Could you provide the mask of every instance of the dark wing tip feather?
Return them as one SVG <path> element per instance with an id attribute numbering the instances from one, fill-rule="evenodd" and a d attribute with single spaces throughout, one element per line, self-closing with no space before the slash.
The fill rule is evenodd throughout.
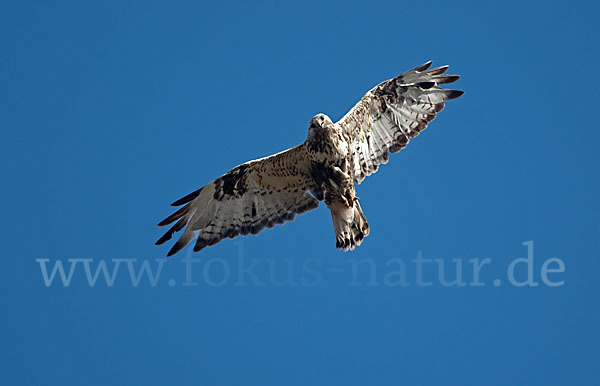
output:
<path id="1" fill-rule="evenodd" d="M 426 70 L 431 67 L 431 66 L 433 62 L 431 60 L 411 70 L 412 71 L 420 72 Z"/>
<path id="2" fill-rule="evenodd" d="M 167 254 L 167 257 L 169 257 L 175 254 L 185 247 L 188 244 L 180 238 L 173 246 L 169 251 Z"/>
<path id="3" fill-rule="evenodd" d="M 449 68 L 449 66 L 447 65 L 443 65 L 445 66 L 438 67 L 427 71 L 428 74 L 433 76 L 434 75 L 440 75 L 446 72 Z"/>
<path id="4" fill-rule="evenodd" d="M 156 241 L 155 245 L 160 245 L 171 239 L 174 233 L 178 232 L 180 230 L 184 227 L 186 223 L 186 219 L 182 218 L 172 227 L 160 238 Z"/>
<path id="5" fill-rule="evenodd" d="M 444 108 L 445 106 L 444 102 L 443 102 L 436 104 L 434 107 L 434 112 L 437 113 L 441 112 Z"/>
<path id="6" fill-rule="evenodd" d="M 197 197 L 199 195 L 203 188 L 201 188 L 197 190 L 174 202 L 170 205 L 173 206 L 179 206 L 187 203 L 191 201 Z"/>
<path id="7" fill-rule="evenodd" d="M 221 242 L 221 238 L 217 237 L 215 237 L 211 239 L 206 239 L 198 238 L 193 248 L 193 252 L 198 252 L 208 246 L 211 246 L 217 244 L 220 240 Z"/>
<path id="8" fill-rule="evenodd" d="M 432 81 L 427 81 L 423 82 L 415 83 L 417 84 L 415 85 L 423 89 L 429 89 L 435 86 L 436 84 L 436 82 Z"/>
<path id="9" fill-rule="evenodd" d="M 189 205 L 186 205 L 175 212 L 160 222 L 159 221 L 158 226 L 163 226 L 171 224 L 171 223 L 180 218 L 186 215 L 189 209 Z"/>
<path id="10" fill-rule="evenodd" d="M 171 231 L 168 231 L 155 242 L 155 245 L 161 245 L 170 239 L 171 239 L 172 235 L 170 232 Z"/>
<path id="11" fill-rule="evenodd" d="M 463 95 L 464 93 L 464 91 L 456 90 L 447 90 L 445 93 L 446 98 L 444 99 L 448 100 L 455 99 Z"/>
<path id="12" fill-rule="evenodd" d="M 434 76 L 433 78 L 437 84 L 449 84 L 455 82 L 460 79 L 460 75 L 443 75 L 439 76 Z"/>

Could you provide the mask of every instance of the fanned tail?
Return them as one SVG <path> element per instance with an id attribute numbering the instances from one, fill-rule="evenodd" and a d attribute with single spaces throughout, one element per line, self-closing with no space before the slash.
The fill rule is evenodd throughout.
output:
<path id="1" fill-rule="evenodd" d="M 357 198 L 350 209 L 341 203 L 330 206 L 334 229 L 336 234 L 336 247 L 345 251 L 352 250 L 361 244 L 365 237 L 369 235 L 370 229 L 364 214 Z"/>

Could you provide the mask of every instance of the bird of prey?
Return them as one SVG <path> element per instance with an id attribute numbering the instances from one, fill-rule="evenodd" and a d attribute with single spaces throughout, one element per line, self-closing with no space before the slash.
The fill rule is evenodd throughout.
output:
<path id="1" fill-rule="evenodd" d="M 176 222 L 155 244 L 159 245 L 169 240 L 175 232 L 185 229 L 180 238 L 169 251 L 167 257 L 175 254 L 195 239 L 194 252 L 213 245 L 225 238 L 233 238 L 239 235 L 256 234 L 265 228 L 293 220 L 296 215 L 316 208 L 322 199 L 331 212 L 337 247 L 345 251 L 352 250 L 369 234 L 369 226 L 355 193 L 355 183 L 360 184 L 365 177 L 375 173 L 380 165 L 388 162 L 390 153 L 399 152 L 431 122 L 444 107 L 444 102 L 462 96 L 462 91 L 444 89 L 439 86 L 459 80 L 459 75 L 446 75 L 447 66 L 430 69 L 433 62 L 429 62 L 379 84 L 366 93 L 350 111 L 334 124 L 326 114 L 318 114 L 311 119 L 306 140 L 297 146 L 274 155 L 242 164 L 203 187 L 174 202 L 171 206 L 183 206 L 157 225 L 164 226 Z"/>

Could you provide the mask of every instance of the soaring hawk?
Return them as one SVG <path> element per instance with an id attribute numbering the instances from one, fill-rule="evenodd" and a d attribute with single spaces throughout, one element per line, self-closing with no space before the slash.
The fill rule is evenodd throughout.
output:
<path id="1" fill-rule="evenodd" d="M 444 89 L 438 86 L 458 81 L 459 75 L 445 75 L 448 66 L 431 69 L 430 61 L 403 74 L 379 84 L 365 94 L 362 98 L 345 116 L 335 123 L 325 114 L 318 114 L 310 121 L 307 138 L 302 144 L 277 154 L 242 164 L 203 187 L 176 201 L 172 205 L 182 207 L 157 225 L 163 226 L 176 222 L 155 244 L 160 245 L 170 239 L 175 232 L 186 229 L 168 253 L 170 257 L 196 238 L 194 252 L 213 245 L 225 238 L 233 238 L 239 235 L 256 234 L 265 228 L 293 220 L 296 215 L 316 208 L 322 199 L 330 210 L 336 237 L 336 247 L 346 251 L 354 249 L 369 233 L 369 226 L 355 193 L 355 183 L 360 184 L 366 176 L 375 173 L 380 165 L 388 162 L 390 153 L 399 152 L 428 125 L 443 108 L 445 101 L 462 96 L 462 91 Z"/>

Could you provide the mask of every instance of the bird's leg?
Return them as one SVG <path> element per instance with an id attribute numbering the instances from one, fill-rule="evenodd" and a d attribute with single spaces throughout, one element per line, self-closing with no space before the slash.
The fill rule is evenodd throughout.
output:
<path id="1" fill-rule="evenodd" d="M 352 176 L 344 172 L 340 167 L 334 166 L 332 169 L 333 172 L 332 181 L 338 187 L 338 191 L 341 199 L 347 208 L 352 208 L 354 204 L 355 198 L 355 191 Z"/>
<path id="2" fill-rule="evenodd" d="M 335 183 L 339 186 L 343 185 L 345 180 L 347 180 L 351 177 L 346 173 L 341 169 L 341 168 L 337 166 L 333 166 L 332 169 L 332 178 Z"/>

